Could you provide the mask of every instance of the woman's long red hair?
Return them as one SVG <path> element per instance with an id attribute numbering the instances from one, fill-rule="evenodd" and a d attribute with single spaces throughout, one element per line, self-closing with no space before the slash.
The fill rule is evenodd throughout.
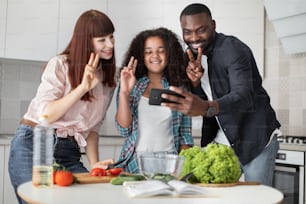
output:
<path id="1" fill-rule="evenodd" d="M 72 38 L 65 50 L 60 54 L 64 54 L 68 56 L 69 70 L 68 74 L 72 89 L 76 88 L 81 82 L 83 77 L 84 69 L 89 60 L 90 54 L 94 50 L 92 40 L 95 37 L 102 37 L 113 33 L 115 29 L 111 21 L 108 16 L 101 12 L 96 10 L 90 10 L 83 13 L 79 18 L 75 26 Z M 111 87 L 116 87 L 115 77 L 116 69 L 115 57 L 115 53 L 113 53 L 113 57 L 108 60 L 101 59 L 103 75 L 102 84 Z M 81 99 L 85 101 L 90 101 L 94 97 L 91 92 L 87 92 Z"/>

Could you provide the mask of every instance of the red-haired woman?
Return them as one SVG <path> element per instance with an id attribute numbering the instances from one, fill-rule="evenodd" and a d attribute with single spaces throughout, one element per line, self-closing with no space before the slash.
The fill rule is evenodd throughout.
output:
<path id="1" fill-rule="evenodd" d="M 76 23 L 72 37 L 66 49 L 60 54 L 52 58 L 45 67 L 36 95 L 32 100 L 27 111 L 23 117 L 14 137 L 11 143 L 11 148 L 9 160 L 9 171 L 12 184 L 16 190 L 19 185 L 32 179 L 33 129 L 41 115 L 48 115 L 48 121 L 55 130 L 55 135 L 54 158 L 56 162 L 66 167 L 69 171 L 76 172 L 88 172 L 81 161 L 80 147 L 84 147 L 86 152 L 87 157 L 92 168 L 98 167 L 105 168 L 114 161 L 111 160 L 99 161 L 98 144 L 99 137 L 98 132 L 110 103 L 112 99 L 113 93 L 116 85 L 115 80 L 115 71 L 116 73 L 114 50 L 114 27 L 112 21 L 102 12 L 95 10 L 90 10 L 83 13 L 79 18 Z M 24 202 L 17 196 L 20 203 Z"/>

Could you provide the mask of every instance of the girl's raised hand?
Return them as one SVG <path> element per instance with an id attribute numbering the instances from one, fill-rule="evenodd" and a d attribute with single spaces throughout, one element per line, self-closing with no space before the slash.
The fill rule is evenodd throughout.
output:
<path id="1" fill-rule="evenodd" d="M 137 63 L 137 59 L 135 59 L 132 55 L 130 59 L 130 60 L 127 66 L 123 67 L 120 74 L 120 89 L 122 93 L 124 93 L 129 94 L 131 91 L 136 82 L 135 71 L 136 71 Z"/>
<path id="2" fill-rule="evenodd" d="M 88 91 L 94 88 L 99 82 L 100 81 L 98 77 L 97 78 L 97 73 L 96 73 L 100 58 L 98 54 L 91 53 L 90 56 L 88 63 L 85 67 L 84 74 L 83 72 L 83 77 L 81 85 L 85 88 L 86 91 Z"/>

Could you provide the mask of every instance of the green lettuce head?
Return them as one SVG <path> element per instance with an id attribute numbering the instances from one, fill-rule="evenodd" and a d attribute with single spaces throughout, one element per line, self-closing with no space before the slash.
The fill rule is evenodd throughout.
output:
<path id="1" fill-rule="evenodd" d="M 210 143 L 203 149 L 197 146 L 187 149 L 181 151 L 180 156 L 184 156 L 185 159 L 182 171 L 182 176 L 183 176 L 189 173 L 193 173 L 194 177 L 193 181 L 196 181 L 202 183 L 230 183 L 237 182 L 241 175 L 241 170 L 239 161 L 234 151 L 231 147 L 222 144 L 218 144 Z"/>

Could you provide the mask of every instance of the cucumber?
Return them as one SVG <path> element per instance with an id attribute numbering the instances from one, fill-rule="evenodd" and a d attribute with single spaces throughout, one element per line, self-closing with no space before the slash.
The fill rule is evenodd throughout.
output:
<path id="1" fill-rule="evenodd" d="M 112 179 L 111 179 L 110 183 L 114 185 L 121 185 L 126 181 L 136 181 L 145 180 L 145 177 L 141 175 L 119 175 L 119 176 Z"/>
<path id="2" fill-rule="evenodd" d="M 176 180 L 176 177 L 173 176 L 169 174 L 156 173 L 158 174 L 153 175 L 152 179 L 157 180 L 163 181 L 163 182 L 167 183 L 172 180 Z"/>

